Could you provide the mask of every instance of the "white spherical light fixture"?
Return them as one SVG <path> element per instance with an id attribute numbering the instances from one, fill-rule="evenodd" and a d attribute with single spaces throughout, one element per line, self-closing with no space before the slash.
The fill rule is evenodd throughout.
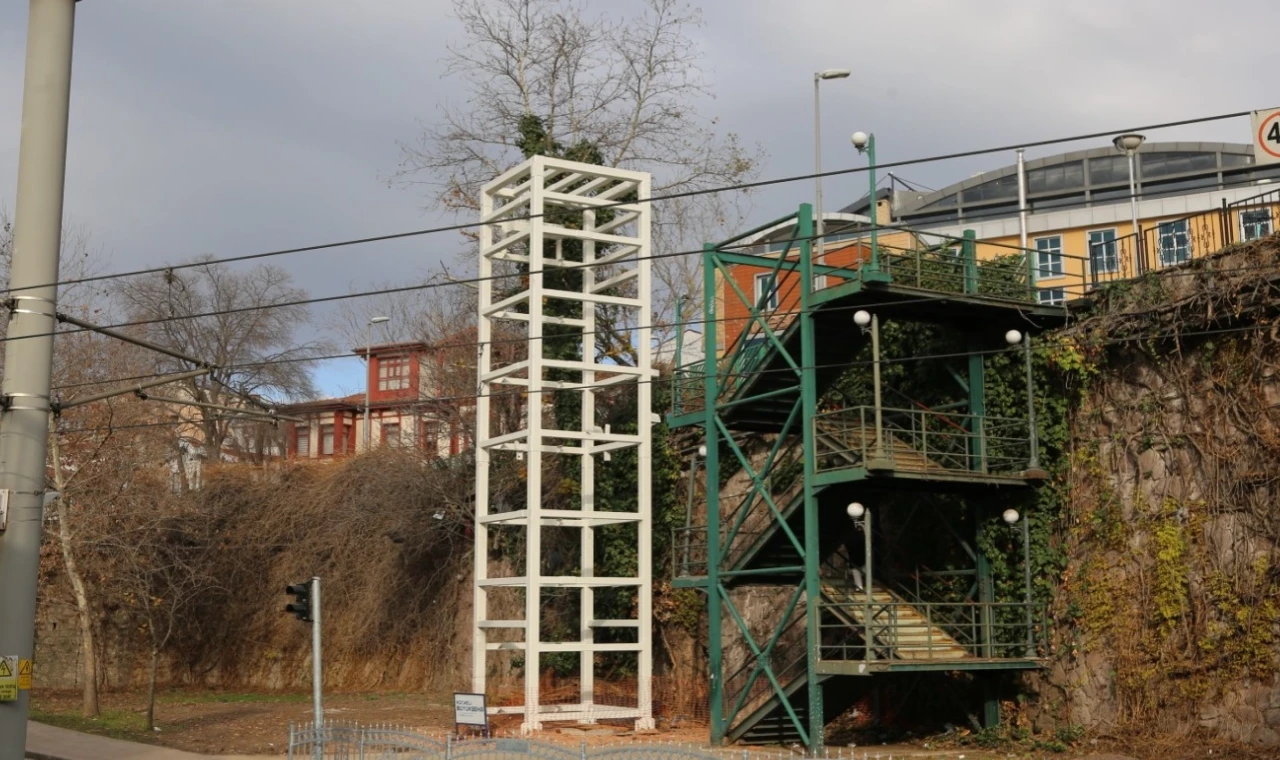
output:
<path id="1" fill-rule="evenodd" d="M 1020 516 L 1017 510 L 1011 508 L 1005 510 L 1002 515 L 1002 518 L 1007 524 L 1012 525 L 1016 524 L 1020 518 Z"/>
<path id="2" fill-rule="evenodd" d="M 858 130 L 851 135 L 851 142 L 856 149 L 860 151 L 865 149 L 869 142 L 869 137 L 867 133 Z"/>
<path id="3" fill-rule="evenodd" d="M 1011 329 L 1005 333 L 1005 340 L 1010 345 L 1016 345 L 1022 342 L 1023 337 L 1021 332 L 1015 329 Z"/>
<path id="4" fill-rule="evenodd" d="M 851 519 L 861 519 L 865 514 L 865 508 L 860 502 L 852 502 L 847 507 L 846 512 Z"/>
<path id="5" fill-rule="evenodd" d="M 704 445 L 700 445 L 697 451 L 699 458 L 705 458 L 707 454 L 707 447 Z"/>
<path id="6" fill-rule="evenodd" d="M 870 313 L 865 310 L 857 310 L 854 315 L 854 323 L 861 327 L 865 327 L 869 325 L 872 318 Z"/>

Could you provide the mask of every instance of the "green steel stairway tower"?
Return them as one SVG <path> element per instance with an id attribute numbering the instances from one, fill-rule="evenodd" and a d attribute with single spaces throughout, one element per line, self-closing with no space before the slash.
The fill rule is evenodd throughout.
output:
<path id="1" fill-rule="evenodd" d="M 995 521 L 1001 500 L 1039 484 L 1047 476 L 1039 467 L 1030 364 L 1030 333 L 1062 324 L 1065 308 L 1037 303 L 1034 262 L 1026 250 L 980 266 L 973 234 L 901 250 L 873 242 L 869 257 L 854 243 L 855 260 L 843 266 L 814 263 L 812 208 L 803 204 L 797 213 L 704 249 L 704 361 L 675 369 L 670 425 L 701 433 L 707 507 L 674 540 L 675 585 L 703 590 L 708 599 L 711 741 L 797 742 L 813 749 L 822 746 L 824 727 L 872 685 L 901 674 L 969 671 L 990 681 L 991 672 L 1040 667 L 1046 627 L 1028 586 L 1018 601 L 996 601 L 990 563 L 979 549 L 979 534 Z M 964 372 L 949 370 L 960 398 L 931 408 L 881 380 L 880 327 L 886 322 L 938 325 L 964 339 Z M 986 413 L 986 356 L 1023 349 L 1028 404 L 1022 416 L 1000 417 Z M 870 347 L 872 376 L 849 399 L 832 390 Z M 767 229 L 790 230 L 781 249 L 760 255 L 742 252 L 744 238 Z M 920 570 L 940 540 L 973 567 Z M 736 604 L 754 589 L 774 596 L 753 619 Z M 994 694 L 984 698 L 985 721 L 998 721 Z M 742 287 L 742 272 L 763 277 L 764 289 Z M 738 330 L 723 352 L 716 351 L 723 330 Z M 886 392 L 906 400 L 887 405 Z"/>

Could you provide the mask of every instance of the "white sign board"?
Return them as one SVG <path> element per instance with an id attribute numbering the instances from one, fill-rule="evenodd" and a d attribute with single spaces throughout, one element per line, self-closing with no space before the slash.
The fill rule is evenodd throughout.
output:
<path id="1" fill-rule="evenodd" d="M 479 694 L 454 693 L 455 725 L 487 727 L 487 715 L 485 695 Z"/>
<path id="2" fill-rule="evenodd" d="M 1252 113 L 1252 140 L 1256 164 L 1260 165 L 1280 163 L 1280 107 L 1268 110 L 1256 111 Z"/>

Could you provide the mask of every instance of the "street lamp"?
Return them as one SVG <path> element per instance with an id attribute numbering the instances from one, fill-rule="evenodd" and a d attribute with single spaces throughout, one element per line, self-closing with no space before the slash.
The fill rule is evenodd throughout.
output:
<path id="1" fill-rule="evenodd" d="M 1129 181 L 1132 229 L 1135 237 L 1135 256 L 1140 246 L 1138 222 L 1135 162 L 1135 157 L 1137 152 L 1146 139 L 1143 134 L 1129 133 L 1115 137 L 1113 141 L 1115 148 L 1127 156 Z"/>
<path id="2" fill-rule="evenodd" d="M 366 335 L 366 360 L 367 364 L 366 375 L 366 386 L 363 421 L 363 448 L 365 452 L 369 451 L 371 438 L 370 403 L 370 390 L 372 382 L 371 375 L 372 362 L 371 351 L 373 325 L 388 323 L 391 318 L 384 316 L 375 316 L 368 320 Z"/>
<path id="3" fill-rule="evenodd" d="M 870 233 L 871 239 L 871 265 L 873 269 L 877 268 L 879 263 L 877 237 L 878 213 L 878 207 L 876 195 L 877 187 L 875 156 L 875 135 L 859 131 L 851 135 L 851 142 L 858 152 L 867 154 L 869 162 Z"/>
<path id="4" fill-rule="evenodd" d="M 876 435 L 873 454 L 875 459 L 880 460 L 884 458 L 882 410 L 880 359 L 880 336 L 878 316 L 870 313 L 865 310 L 858 310 L 853 317 L 855 324 L 865 333 L 870 333 L 872 343 L 873 363 L 873 384 L 875 429 Z"/>
<path id="5" fill-rule="evenodd" d="M 1016 509 L 1008 508 L 1001 515 L 1003 521 L 1011 527 L 1021 522 L 1022 541 L 1024 553 L 1024 596 L 1026 635 L 1025 652 L 1028 659 L 1035 656 L 1034 617 L 1032 606 L 1032 589 L 1029 553 L 1030 544 L 1029 523 Z"/>
<path id="6" fill-rule="evenodd" d="M 872 574 L 872 559 L 871 516 L 870 511 L 862 504 L 856 501 L 848 504 L 845 511 L 855 526 L 863 532 L 865 565 L 862 569 L 850 568 L 850 573 L 855 581 L 855 586 L 860 590 L 865 590 L 867 605 L 873 601 L 872 588 L 873 583 Z"/>
<path id="7" fill-rule="evenodd" d="M 821 80 L 843 79 L 850 76 L 851 71 L 847 69 L 828 69 L 814 73 L 815 141 L 815 209 L 816 215 L 815 234 L 819 249 L 819 254 L 816 260 L 821 264 L 825 250 L 822 192 L 821 144 L 820 87 Z M 825 284 L 825 276 L 820 276 L 820 287 Z"/>

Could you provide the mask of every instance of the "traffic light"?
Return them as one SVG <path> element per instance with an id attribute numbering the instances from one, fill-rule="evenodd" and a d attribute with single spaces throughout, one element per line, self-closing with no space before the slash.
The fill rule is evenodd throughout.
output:
<path id="1" fill-rule="evenodd" d="M 285 611 L 294 615 L 300 620 L 307 622 L 312 622 L 311 592 L 311 581 L 288 585 L 285 592 L 295 598 L 295 602 L 285 605 Z"/>

